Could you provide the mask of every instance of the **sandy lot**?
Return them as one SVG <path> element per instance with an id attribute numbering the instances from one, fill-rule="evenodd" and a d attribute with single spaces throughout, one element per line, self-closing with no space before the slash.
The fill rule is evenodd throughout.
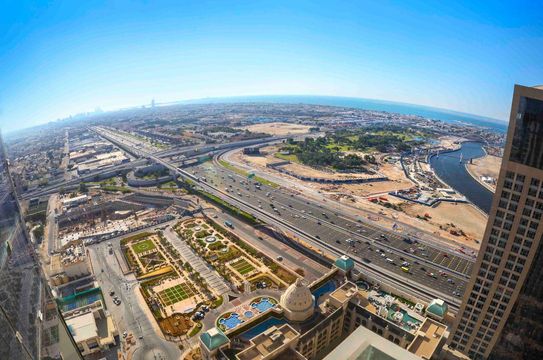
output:
<path id="1" fill-rule="evenodd" d="M 473 206 L 469 204 L 453 203 L 442 202 L 435 207 L 428 207 L 423 205 L 410 203 L 404 206 L 404 211 L 408 214 L 414 217 L 418 215 L 423 216 L 428 213 L 431 217 L 426 222 L 432 224 L 441 229 L 440 233 L 447 233 L 451 230 L 464 231 L 466 240 L 481 240 L 486 226 L 487 217 Z M 453 238 L 458 237 L 453 235 Z"/>
<path id="2" fill-rule="evenodd" d="M 459 147 L 460 145 L 459 143 L 466 140 L 467 139 L 455 136 L 443 136 L 438 139 L 439 143 L 439 145 L 445 148 L 450 149 Z"/>
<path id="3" fill-rule="evenodd" d="M 296 174 L 302 174 L 306 176 L 312 176 L 317 178 L 328 179 L 342 179 L 365 178 L 369 178 L 379 176 L 375 174 L 355 173 L 338 173 L 322 171 L 303 165 L 295 163 L 291 163 L 282 167 L 284 169 Z"/>
<path id="4" fill-rule="evenodd" d="M 293 124 L 278 122 L 268 123 L 256 124 L 248 126 L 242 127 L 239 129 L 248 130 L 254 132 L 264 133 L 272 135 L 277 135 L 279 136 L 293 134 L 291 135 L 300 134 L 304 134 L 309 133 L 310 126 L 305 125 Z"/>
<path id="5" fill-rule="evenodd" d="M 478 250 L 481 245 L 474 240 L 481 241 L 487 221 L 487 217 L 470 204 L 460 204 L 456 205 L 449 203 L 442 203 L 433 208 L 418 204 L 402 201 L 392 196 L 386 196 L 390 203 L 400 205 L 403 211 L 394 210 L 372 203 L 365 199 L 358 198 L 353 202 L 344 198 L 342 202 L 349 203 L 364 210 L 379 213 L 381 216 L 376 220 L 384 226 L 389 227 L 396 221 L 407 224 L 463 246 Z M 466 236 L 455 236 L 448 231 L 452 228 L 451 223 L 455 225 L 454 229 L 463 231 Z M 432 217 L 427 220 L 417 219 L 417 215 L 423 216 L 427 213 Z"/>
<path id="6" fill-rule="evenodd" d="M 482 182 L 481 179 L 482 176 L 488 176 L 492 177 L 497 180 L 498 177 L 502 159 L 499 157 L 491 155 L 488 155 L 478 159 L 474 159 L 472 164 L 467 165 L 468 169 L 473 176 L 480 182 Z M 484 183 L 494 189 L 495 189 L 495 184 L 488 184 Z"/>
<path id="7" fill-rule="evenodd" d="M 328 185 L 302 181 L 284 174 L 279 174 L 265 167 L 266 163 L 279 161 L 273 155 L 278 149 L 272 146 L 261 149 L 263 156 L 245 156 L 239 151 L 230 156 L 233 161 L 249 165 L 259 171 L 273 174 L 291 182 L 292 186 L 303 192 L 303 188 L 317 190 L 328 197 L 376 214 L 380 214 L 375 220 L 387 227 L 391 227 L 393 223 L 397 221 L 408 224 L 461 245 L 468 246 L 474 249 L 478 249 L 479 245 L 475 240 L 479 241 L 482 237 L 487 220 L 486 216 L 469 204 L 458 204 L 442 203 L 434 208 L 408 202 L 386 194 L 397 189 L 406 189 L 414 186 L 405 176 L 399 164 L 381 164 L 379 171 L 389 177 L 390 181 L 362 184 L 340 185 Z M 399 205 L 402 210 L 395 210 L 370 202 L 367 198 L 375 196 L 385 196 L 391 204 Z M 448 231 L 453 228 L 451 222 L 457 231 L 462 230 L 466 236 L 455 236 Z M 432 217 L 427 220 L 417 219 L 417 215 L 423 216 L 427 213 Z"/>

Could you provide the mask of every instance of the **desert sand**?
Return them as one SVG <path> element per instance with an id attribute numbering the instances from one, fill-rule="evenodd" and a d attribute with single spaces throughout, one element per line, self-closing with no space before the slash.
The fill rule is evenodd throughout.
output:
<path id="1" fill-rule="evenodd" d="M 278 122 L 274 122 L 270 123 L 264 123 L 251 125 L 239 128 L 244 130 L 248 130 L 252 132 L 264 133 L 277 136 L 288 135 L 292 134 L 293 135 L 304 134 L 309 133 L 310 126 L 298 124 L 294 124 Z"/>
<path id="2" fill-rule="evenodd" d="M 446 240 L 475 249 L 479 249 L 479 242 L 482 237 L 487 220 L 487 216 L 469 204 L 461 204 L 441 203 L 434 208 L 405 201 L 387 194 L 388 192 L 399 189 L 407 189 L 415 185 L 406 178 L 399 164 L 384 163 L 379 166 L 379 172 L 389 177 L 390 181 L 361 184 L 340 185 L 322 184 L 311 182 L 305 182 L 285 174 L 280 174 L 264 166 L 268 163 L 279 161 L 273 154 L 278 150 L 278 146 L 269 146 L 261 149 L 262 156 L 246 156 L 239 151 L 232 153 L 230 159 L 235 162 L 245 164 L 263 173 L 269 173 L 289 181 L 298 189 L 309 188 L 319 192 L 328 197 L 342 202 L 371 213 L 378 214 L 378 222 L 387 227 L 398 221 L 437 235 Z M 369 201 L 370 197 L 383 196 L 387 198 L 389 203 L 399 207 L 395 210 Z M 424 221 L 416 216 L 424 217 L 425 213 L 431 216 Z M 465 235 L 455 235 L 450 232 L 451 228 L 458 233 Z M 306 168 L 305 166 L 297 165 Z"/>
<path id="3" fill-rule="evenodd" d="M 473 159 L 473 163 L 467 165 L 468 170 L 472 175 L 475 178 L 481 183 L 486 186 L 491 188 L 494 192 L 496 185 L 492 184 L 483 183 L 481 179 L 482 176 L 491 177 L 497 179 L 498 177 L 502 159 L 499 157 L 491 155 L 487 155 L 477 159 Z"/>

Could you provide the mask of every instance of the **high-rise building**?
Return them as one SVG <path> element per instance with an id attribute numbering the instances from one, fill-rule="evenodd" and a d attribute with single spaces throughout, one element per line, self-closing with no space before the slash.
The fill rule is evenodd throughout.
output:
<path id="1" fill-rule="evenodd" d="M 0 359 L 81 359 L 79 352 L 59 312 L 55 301 L 46 282 L 28 235 L 20 210 L 12 180 L 9 174 L 9 166 L 5 153 L 1 135 L 0 136 Z"/>
<path id="2" fill-rule="evenodd" d="M 517 85 L 514 92 L 508 134 L 495 195 L 478 257 L 450 338 L 450 346 L 473 359 L 543 359 L 543 240 L 543 224 L 541 220 L 543 212 L 543 87 L 526 87 Z"/>

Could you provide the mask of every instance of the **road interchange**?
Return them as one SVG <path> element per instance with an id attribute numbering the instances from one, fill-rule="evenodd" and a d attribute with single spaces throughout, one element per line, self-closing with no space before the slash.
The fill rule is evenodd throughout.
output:
<path id="1" fill-rule="evenodd" d="M 382 237 L 379 229 L 335 213 L 321 204 L 315 204 L 309 200 L 300 198 L 296 195 L 261 184 L 259 190 L 250 188 L 255 186 L 252 180 L 248 191 L 247 186 L 237 188 L 236 192 L 226 191 L 228 184 L 227 178 L 237 183 L 248 180 L 233 171 L 218 166 L 215 160 L 207 170 L 201 165 L 195 170 L 205 172 L 199 176 L 180 168 L 156 155 L 139 150 L 139 155 L 163 165 L 184 179 L 199 183 L 197 187 L 218 197 L 241 209 L 250 213 L 263 222 L 273 225 L 294 234 L 299 238 L 311 243 L 328 252 L 337 256 L 344 254 L 351 256 L 363 273 L 405 292 L 426 300 L 437 297 L 444 299 L 450 304 L 452 310 L 457 309 L 471 270 L 472 260 L 446 250 L 440 255 L 440 250 L 429 247 L 425 244 L 408 244 L 402 240 L 403 236 L 392 232 L 382 232 L 386 238 Z M 266 202 L 268 192 L 273 193 L 274 199 L 278 204 L 273 206 Z M 399 242 L 406 246 L 425 248 L 416 250 L 412 253 L 401 248 Z M 404 261 L 408 261 L 410 272 L 404 272 L 399 265 Z M 321 213 L 303 209 L 302 202 L 310 209 L 323 209 Z M 110 141 L 115 142 L 107 133 L 100 132 L 102 136 Z M 209 181 L 200 181 L 202 177 L 209 177 Z M 348 244 L 347 239 L 353 239 Z"/>

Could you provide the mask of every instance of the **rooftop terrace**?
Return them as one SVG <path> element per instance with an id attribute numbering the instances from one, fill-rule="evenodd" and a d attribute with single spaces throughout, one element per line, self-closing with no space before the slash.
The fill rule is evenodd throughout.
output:
<path id="1" fill-rule="evenodd" d="M 435 321 L 429 318 L 427 318 L 417 332 L 417 336 L 409 346 L 408 350 L 424 359 L 430 359 L 437 349 L 446 331 L 446 326 Z"/>
<path id="2" fill-rule="evenodd" d="M 252 339 L 251 340 L 252 345 L 243 351 L 237 354 L 236 357 L 240 360 L 260 360 L 268 358 L 272 355 L 276 355 L 290 347 L 290 344 L 296 341 L 300 334 L 288 324 L 285 324 L 279 327 L 274 326 Z"/>

